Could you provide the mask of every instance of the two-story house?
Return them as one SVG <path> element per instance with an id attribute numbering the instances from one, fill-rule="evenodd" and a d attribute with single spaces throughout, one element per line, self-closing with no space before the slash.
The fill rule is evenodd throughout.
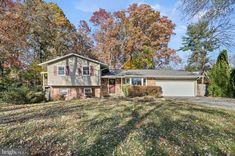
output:
<path id="1" fill-rule="evenodd" d="M 157 85 L 162 87 L 163 92 L 163 96 L 197 96 L 197 80 L 200 76 L 196 74 L 189 72 L 185 71 L 165 70 L 110 70 L 107 65 L 99 61 L 82 56 L 77 54 L 72 53 L 67 55 L 60 57 L 41 63 L 40 65 L 44 68 L 45 72 L 42 72 L 43 78 L 43 87 L 51 99 L 56 99 L 63 95 L 68 99 L 90 97 L 99 97 L 109 95 L 116 95 L 120 96 L 123 95 L 122 88 L 122 84 L 153 86 Z"/>

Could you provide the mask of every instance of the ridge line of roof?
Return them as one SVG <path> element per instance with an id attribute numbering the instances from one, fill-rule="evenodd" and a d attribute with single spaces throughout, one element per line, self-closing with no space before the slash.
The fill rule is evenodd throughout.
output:
<path id="1" fill-rule="evenodd" d="M 124 71 L 133 70 L 138 71 L 142 70 L 149 71 L 155 71 L 153 70 L 160 71 L 181 71 L 193 73 L 193 72 L 185 70 L 181 70 L 173 69 L 174 70 L 166 69 L 168 70 L 162 69 L 109 69 L 110 71 L 115 70 L 120 70 Z"/>
<path id="2" fill-rule="evenodd" d="M 69 53 L 69 54 L 55 58 L 41 63 L 37 65 L 41 66 L 51 63 L 64 58 L 68 57 L 73 55 L 87 60 L 100 64 L 107 66 L 108 66 L 108 65 L 100 61 L 86 57 L 78 54 L 73 53 Z"/>

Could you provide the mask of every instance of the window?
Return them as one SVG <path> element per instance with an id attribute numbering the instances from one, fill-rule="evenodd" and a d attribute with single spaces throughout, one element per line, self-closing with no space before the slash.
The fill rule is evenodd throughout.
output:
<path id="1" fill-rule="evenodd" d="M 83 76 L 89 76 L 90 75 L 89 68 L 90 67 L 83 67 Z"/>
<path id="2" fill-rule="evenodd" d="M 130 84 L 130 78 L 125 78 L 124 84 Z"/>
<path id="3" fill-rule="evenodd" d="M 147 82 L 146 83 L 146 78 L 130 78 L 131 84 L 132 85 L 134 85 L 139 86 L 137 85 L 142 86 L 146 86 Z"/>
<path id="4" fill-rule="evenodd" d="M 68 88 L 60 88 L 59 91 L 60 95 L 68 95 Z"/>
<path id="5" fill-rule="evenodd" d="M 84 93 L 86 96 L 90 96 L 92 93 L 92 88 L 84 88 Z"/>
<path id="6" fill-rule="evenodd" d="M 62 75 L 61 76 L 65 75 L 65 67 L 63 66 L 59 66 L 58 69 L 58 75 Z"/>
<path id="7" fill-rule="evenodd" d="M 132 81 L 132 85 L 142 85 L 142 78 L 132 78 L 131 81 Z"/>

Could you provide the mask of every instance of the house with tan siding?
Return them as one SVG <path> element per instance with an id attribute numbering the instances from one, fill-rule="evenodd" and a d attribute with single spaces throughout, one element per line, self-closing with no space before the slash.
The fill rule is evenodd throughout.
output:
<path id="1" fill-rule="evenodd" d="M 165 70 L 113 70 L 109 69 L 108 65 L 99 61 L 82 56 L 77 54 L 72 53 L 67 55 L 60 57 L 44 62 L 38 65 L 43 66 L 44 72 L 42 72 L 43 80 L 43 87 L 46 91 L 49 99 L 58 99 L 62 96 L 69 100 L 70 99 L 91 97 L 114 96 L 123 96 L 122 86 L 126 84 L 131 85 L 154 86 L 161 86 L 163 91 L 163 96 L 197 96 L 197 81 L 200 77 L 200 75 L 185 71 Z"/>

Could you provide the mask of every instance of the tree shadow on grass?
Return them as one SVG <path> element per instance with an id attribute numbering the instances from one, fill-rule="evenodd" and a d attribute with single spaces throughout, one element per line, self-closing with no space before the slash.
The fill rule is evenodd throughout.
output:
<path id="1" fill-rule="evenodd" d="M 219 109 L 211 108 L 190 108 L 187 110 L 192 111 L 203 112 L 204 113 L 217 115 L 227 117 L 233 117 L 234 119 L 235 115 L 232 115 L 223 111 L 217 110 Z"/>
<path id="2" fill-rule="evenodd" d="M 0 108 L 0 113 L 5 113 L 9 111 L 16 111 L 24 108 L 20 107 L 13 107 L 11 108 Z"/>
<path id="3" fill-rule="evenodd" d="M 46 108 L 46 110 L 38 110 L 26 112 L 22 112 L 15 114 L 5 116 L 1 117 L 0 118 L 0 124 L 4 124 L 15 123 L 15 122 L 19 123 L 23 123 L 33 119 L 34 120 L 51 118 L 58 117 L 69 114 L 70 113 L 76 112 L 80 113 L 79 110 L 86 109 L 89 107 L 92 107 L 92 105 L 89 105 L 83 104 L 81 105 L 65 106 L 58 106 L 50 108 Z"/>
<path id="4" fill-rule="evenodd" d="M 118 122 L 109 129 L 108 129 L 101 133 L 101 135 L 89 148 L 85 149 L 80 149 L 74 154 L 77 155 L 107 155 L 111 154 L 116 147 L 123 141 L 124 141 L 131 132 L 131 131 L 135 130 L 137 125 L 147 118 L 151 113 L 162 106 L 162 104 L 159 104 L 152 109 L 141 115 L 138 113 L 138 109 L 133 110 L 132 112 L 131 119 L 125 125 L 121 126 L 118 125 Z"/>
<path id="5" fill-rule="evenodd" d="M 66 101 L 52 101 L 50 102 L 35 103 L 27 104 L 11 104 L 7 105 L 9 104 L 3 105 L 5 104 L 0 104 L 0 106 L 3 106 L 3 108 L 0 108 L 0 113 L 3 112 L 3 113 L 9 111 L 14 111 L 27 108 L 30 109 L 38 107 L 43 107 L 41 106 L 48 108 L 46 109 L 51 108 L 52 108 L 59 105 L 64 104 L 69 101 L 64 102 Z M 74 101 L 70 101 L 68 102 L 72 102 Z"/>
<path id="6" fill-rule="evenodd" d="M 150 142 L 152 147 L 151 150 L 145 151 L 151 155 L 159 155 L 158 150 L 155 150 L 160 148 L 159 145 L 163 145 L 166 150 L 168 146 L 169 147 L 174 148 L 178 147 L 178 151 L 181 151 L 182 155 L 205 155 L 209 154 L 216 155 L 224 155 L 228 154 L 222 149 L 226 147 L 222 147 L 213 143 L 219 141 L 222 139 L 229 140 L 229 134 L 225 138 L 224 134 L 220 133 L 219 129 L 213 129 L 207 126 L 207 122 L 205 120 L 203 124 L 196 124 L 190 121 L 192 120 L 184 120 L 186 119 L 201 120 L 196 117 L 192 115 L 185 115 L 182 119 L 173 120 L 170 115 L 165 114 L 157 111 L 157 116 L 159 116 L 160 120 L 158 124 L 152 122 L 142 126 L 141 128 L 144 132 L 143 139 Z M 176 152 L 174 151 L 168 151 L 168 155 L 171 152 Z"/>
<path id="7" fill-rule="evenodd" d="M 223 109 L 211 107 L 210 106 L 206 106 L 195 104 L 190 103 L 186 102 L 178 102 L 170 100 L 168 100 L 168 104 L 169 108 L 173 109 L 186 111 L 195 112 L 200 112 L 209 114 L 222 116 L 226 117 L 230 117 L 235 118 L 235 113 L 234 115 L 232 114 L 226 113 L 228 112 L 223 111 Z"/>

